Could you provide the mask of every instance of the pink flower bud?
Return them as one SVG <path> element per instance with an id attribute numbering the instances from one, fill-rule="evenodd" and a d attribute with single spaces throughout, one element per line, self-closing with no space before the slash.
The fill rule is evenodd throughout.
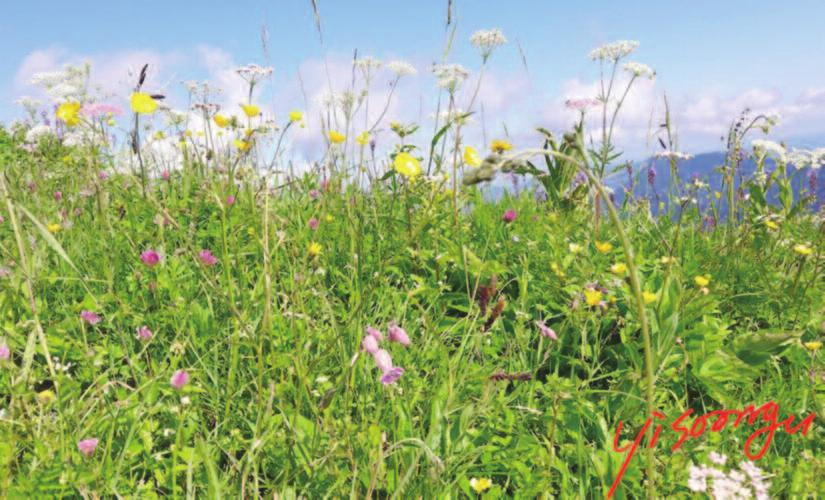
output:
<path id="1" fill-rule="evenodd" d="M 502 220 L 506 223 L 510 223 L 512 222 L 516 219 L 517 215 L 516 211 L 512 209 L 509 209 L 503 213 Z"/>
<path id="2" fill-rule="evenodd" d="M 95 325 L 101 321 L 100 316 L 93 312 L 87 310 L 83 310 L 80 314 L 81 319 L 85 321 L 88 325 Z"/>
<path id="3" fill-rule="evenodd" d="M 372 336 L 376 339 L 375 340 L 379 342 L 383 340 L 383 336 L 381 332 L 376 329 L 372 327 L 366 327 L 366 333 L 371 336 Z"/>
<path id="4" fill-rule="evenodd" d="M 178 390 L 182 389 L 188 382 L 190 377 L 188 373 L 184 370 L 177 370 L 171 378 L 170 383 L 172 387 Z"/>
<path id="5" fill-rule="evenodd" d="M 8 346 L 4 343 L 0 345 L 0 361 L 7 361 L 10 357 L 10 350 Z"/>
<path id="6" fill-rule="evenodd" d="M 393 342 L 397 342 L 405 346 L 410 346 L 410 340 L 408 335 L 406 331 L 402 328 L 396 325 L 391 325 L 388 330 L 388 336 L 389 340 Z"/>
<path id="7" fill-rule="evenodd" d="M 537 325 L 540 331 L 541 336 L 549 338 L 553 340 L 558 340 L 557 334 L 552 328 L 548 327 L 542 322 L 536 322 Z"/>
<path id="8" fill-rule="evenodd" d="M 379 349 L 373 354 L 373 358 L 378 368 L 384 373 L 385 373 L 393 368 L 392 364 L 392 360 L 390 355 L 387 351 L 383 349 Z"/>
<path id="9" fill-rule="evenodd" d="M 378 341 L 376 340 L 374 336 L 368 334 L 363 337 L 361 344 L 362 349 L 372 355 L 376 354 L 379 349 Z"/>
<path id="10" fill-rule="evenodd" d="M 99 442 L 98 438 L 91 438 L 82 440 L 77 443 L 78 450 L 86 457 L 91 457 L 94 453 L 97 447 Z"/>
<path id="11" fill-rule="evenodd" d="M 149 249 L 141 253 L 140 258 L 143 263 L 149 267 L 153 267 L 159 263 L 161 259 L 160 255 L 154 250 Z"/>
<path id="12" fill-rule="evenodd" d="M 401 367 L 394 367 L 389 370 L 383 373 L 381 380 L 382 384 L 389 385 L 395 383 L 401 376 L 405 370 Z"/>
<path id="13" fill-rule="evenodd" d="M 153 332 L 145 325 L 137 329 L 137 336 L 139 340 L 146 342 L 150 341 L 153 337 Z"/>

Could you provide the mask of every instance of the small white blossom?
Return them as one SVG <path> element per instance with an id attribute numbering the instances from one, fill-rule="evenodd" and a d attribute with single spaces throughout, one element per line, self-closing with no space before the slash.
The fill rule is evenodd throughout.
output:
<path id="1" fill-rule="evenodd" d="M 589 54 L 590 60 L 606 60 L 614 62 L 632 53 L 639 45 L 639 41 L 621 40 L 603 45 L 591 51 Z"/>
<path id="2" fill-rule="evenodd" d="M 28 130 L 25 137 L 25 141 L 28 143 L 35 144 L 39 142 L 41 138 L 53 135 L 53 133 L 50 127 L 46 125 L 41 124 L 35 126 Z"/>
<path id="3" fill-rule="evenodd" d="M 783 163 L 787 161 L 786 154 L 786 149 L 781 145 L 773 141 L 761 139 L 756 139 L 752 141 L 752 145 L 754 152 L 758 157 L 763 158 L 767 156 L 770 156 Z"/>
<path id="4" fill-rule="evenodd" d="M 242 78 L 252 85 L 271 75 L 273 71 L 273 67 L 265 67 L 255 64 L 250 64 L 236 69 L 236 73 Z"/>
<path id="5" fill-rule="evenodd" d="M 356 59 L 354 63 L 357 68 L 363 71 L 368 72 L 374 69 L 378 69 L 382 66 L 382 62 L 379 60 L 370 56 L 366 56 L 361 58 Z"/>
<path id="6" fill-rule="evenodd" d="M 647 78 L 652 80 L 655 76 L 655 71 L 647 65 L 642 63 L 634 62 L 628 62 L 623 65 L 624 70 L 632 74 L 637 77 Z"/>
<path id="7" fill-rule="evenodd" d="M 468 77 L 469 73 L 464 67 L 459 64 L 440 64 L 433 67 L 432 71 L 437 80 L 437 85 L 441 88 L 445 89 L 451 92 L 455 92 Z"/>
<path id="8" fill-rule="evenodd" d="M 387 64 L 387 68 L 391 71 L 395 73 L 397 77 L 412 76 L 417 74 L 417 70 L 409 62 L 398 60 L 394 60 L 396 61 L 391 61 Z"/>
<path id="9" fill-rule="evenodd" d="M 507 40 L 503 33 L 500 29 L 492 29 L 488 30 L 480 30 L 475 32 L 470 38 L 471 43 L 480 50 L 481 54 L 484 59 L 488 58 L 494 49 L 507 43 Z"/>

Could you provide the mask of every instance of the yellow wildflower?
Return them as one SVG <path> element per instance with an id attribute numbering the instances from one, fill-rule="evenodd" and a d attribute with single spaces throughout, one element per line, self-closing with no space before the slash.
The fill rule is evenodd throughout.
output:
<path id="1" fill-rule="evenodd" d="M 165 138 L 165 135 L 163 131 L 156 131 L 154 135 L 154 138 L 157 140 L 161 140 Z"/>
<path id="2" fill-rule="evenodd" d="M 231 123 L 231 118 L 225 116 L 220 114 L 216 114 L 214 117 L 214 120 L 217 126 L 221 128 L 225 128 L 227 126 Z"/>
<path id="3" fill-rule="evenodd" d="M 59 232 L 62 228 L 61 224 L 55 223 L 51 223 L 47 225 L 47 228 L 50 233 L 55 234 Z"/>
<path id="4" fill-rule="evenodd" d="M 658 299 L 657 298 L 656 294 L 646 291 L 644 291 L 642 295 L 643 295 L 643 300 L 645 304 L 650 304 L 656 301 Z"/>
<path id="5" fill-rule="evenodd" d="M 598 306 L 602 300 L 604 294 L 599 290 L 591 288 L 584 288 L 584 297 L 586 302 L 588 306 L 593 307 Z"/>
<path id="6" fill-rule="evenodd" d="M 764 221 L 764 225 L 768 227 L 770 229 L 775 230 L 779 228 L 778 224 L 772 220 L 771 219 L 767 219 Z"/>
<path id="7" fill-rule="evenodd" d="M 664 256 L 659 259 L 660 263 L 664 265 L 674 264 L 676 261 L 675 257 L 669 256 Z"/>
<path id="8" fill-rule="evenodd" d="M 575 243 L 569 243 L 568 247 L 570 252 L 574 254 L 580 253 L 583 249 L 582 245 Z"/>
<path id="9" fill-rule="evenodd" d="M 80 121 L 79 111 L 82 105 L 78 102 L 68 102 L 60 105 L 56 112 L 56 117 L 70 127 L 77 125 Z"/>
<path id="10" fill-rule="evenodd" d="M 333 222 L 334 218 L 332 215 L 333 214 L 326 214 L 325 219 L 326 222 Z"/>
<path id="11" fill-rule="evenodd" d="M 561 270 L 560 266 L 557 262 L 553 262 L 550 266 L 551 270 L 555 273 L 557 277 L 561 278 L 565 278 L 565 273 Z"/>
<path id="12" fill-rule="evenodd" d="M 47 389 L 42 391 L 37 394 L 37 398 L 40 403 L 44 405 L 48 405 L 56 399 L 56 394 L 52 391 Z"/>
<path id="13" fill-rule="evenodd" d="M 293 110 L 289 112 L 289 120 L 292 122 L 297 122 L 301 121 L 303 116 L 301 111 L 299 110 Z"/>
<path id="14" fill-rule="evenodd" d="M 247 141 L 237 139 L 233 141 L 233 143 L 237 149 L 244 152 L 249 150 L 251 147 L 251 143 Z"/>
<path id="15" fill-rule="evenodd" d="M 620 275 L 624 275 L 627 271 L 627 267 L 624 263 L 618 262 L 617 262 L 610 267 L 610 271 L 614 274 Z"/>
<path id="16" fill-rule="evenodd" d="M 245 137 L 249 138 L 250 137 L 254 134 L 255 130 L 256 129 L 246 128 L 244 132 Z"/>
<path id="17" fill-rule="evenodd" d="M 699 275 L 694 278 L 694 281 L 697 286 L 702 287 L 707 287 L 708 284 L 709 286 L 710 280 L 710 276 L 708 275 Z"/>
<path id="18" fill-rule="evenodd" d="M 134 92 L 131 96 L 130 102 L 133 112 L 140 114 L 153 114 L 156 110 L 158 106 L 157 102 L 148 94 L 140 92 Z"/>
<path id="19" fill-rule="evenodd" d="M 345 135 L 333 130 L 331 130 L 328 134 L 329 139 L 331 143 L 338 144 L 343 143 L 346 139 Z"/>
<path id="20" fill-rule="evenodd" d="M 805 244 L 798 244 L 793 247 L 794 251 L 799 254 L 803 256 L 807 256 L 812 254 L 813 253 L 813 249 L 809 246 Z"/>
<path id="21" fill-rule="evenodd" d="M 822 347 L 823 343 L 820 341 L 810 341 L 812 342 L 807 342 L 803 344 L 805 348 L 813 352 L 816 351 Z"/>
<path id="22" fill-rule="evenodd" d="M 613 245 L 611 243 L 607 242 L 601 242 L 597 241 L 595 244 L 597 251 L 603 254 L 605 254 L 609 252 L 613 249 Z"/>
<path id="23" fill-rule="evenodd" d="M 476 151 L 472 146 L 465 146 L 463 157 L 465 163 L 471 167 L 477 167 L 481 165 L 482 161 L 480 157 Z"/>
<path id="24" fill-rule="evenodd" d="M 368 144 L 370 137 L 370 135 L 368 131 L 364 131 L 362 132 L 356 136 L 356 143 L 361 146 Z"/>
<path id="25" fill-rule="evenodd" d="M 471 478 L 469 482 L 471 487 L 475 492 L 480 494 L 490 488 L 493 484 L 491 480 L 487 478 Z"/>
<path id="26" fill-rule="evenodd" d="M 402 152 L 397 154 L 394 160 L 394 169 L 403 176 L 409 179 L 414 179 L 421 174 L 421 167 L 418 159 L 406 152 Z"/>
<path id="27" fill-rule="evenodd" d="M 491 142 L 491 150 L 496 153 L 501 154 L 512 149 L 513 147 L 511 143 L 505 140 L 496 139 Z"/>
<path id="28" fill-rule="evenodd" d="M 718 191 L 714 191 L 714 196 L 717 200 L 721 199 L 722 193 Z"/>
<path id="29" fill-rule="evenodd" d="M 309 256 L 312 257 L 316 257 L 321 254 L 322 250 L 322 246 L 318 243 L 316 242 L 312 242 L 309 246 L 307 251 Z"/>
<path id="30" fill-rule="evenodd" d="M 252 118 L 258 116 L 260 113 L 260 108 L 253 104 L 242 104 L 240 105 L 247 117 Z"/>

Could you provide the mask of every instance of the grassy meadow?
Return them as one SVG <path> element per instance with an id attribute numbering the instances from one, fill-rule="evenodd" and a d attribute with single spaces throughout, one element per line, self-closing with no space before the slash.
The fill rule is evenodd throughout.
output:
<path id="1" fill-rule="evenodd" d="M 613 118 L 621 113 L 624 86 L 654 75 L 648 66 L 626 61 L 636 44 L 619 42 L 594 50 L 590 57 L 606 70 L 601 95 L 569 102 L 581 118 L 564 131 L 537 130 L 531 144 L 514 144 L 505 132 L 483 144 L 464 140 L 474 126 L 475 79 L 457 64 L 434 68 L 441 94 L 435 126 L 366 119 L 369 74 L 391 70 L 395 84 L 416 70 L 397 61 L 383 67 L 373 59 L 354 60 L 352 85 L 333 98 L 318 117 L 281 103 L 276 111 L 258 108 L 258 87 L 270 75 L 266 67 L 247 66 L 237 72 L 249 85 L 249 99 L 240 106 L 219 109 L 205 84 L 189 84 L 190 107 L 176 112 L 156 90 L 147 69 L 134 75 L 135 91 L 114 101 L 86 88 L 90 68 L 73 68 L 39 79 L 54 103 L 28 106 L 28 118 L 0 130 L 0 491 L 5 498 L 604 498 L 612 488 L 632 444 L 655 411 L 666 425 L 651 449 L 652 426 L 613 491 L 613 498 L 807 498 L 825 494 L 825 368 L 821 341 L 825 335 L 825 220 L 811 192 L 790 187 L 801 163 L 815 170 L 825 159 L 822 150 L 796 151 L 766 139 L 774 117 L 745 113 L 731 125 L 727 153 L 713 182 L 680 171 L 681 154 L 669 119 L 656 131 L 672 182 L 667 192 L 647 199 L 606 181 L 628 164 L 612 136 Z M 669 423 L 689 410 L 688 429 L 698 415 L 771 403 L 779 407 L 715 431 L 702 427 L 672 451 L 679 436 Z M 284 154 L 296 128 L 309 126 L 322 140 L 317 159 L 299 165 Z M 771 429 L 748 441 L 753 432 L 794 414 L 800 418 L 816 415 L 805 434 Z M 484 67 L 505 37 L 494 29 L 473 36 Z M 632 182 L 646 183 L 652 172 L 635 167 Z M 764 456 L 749 461 L 744 448 L 757 452 L 770 435 Z M 744 158 L 755 160 L 756 172 L 741 171 Z"/>

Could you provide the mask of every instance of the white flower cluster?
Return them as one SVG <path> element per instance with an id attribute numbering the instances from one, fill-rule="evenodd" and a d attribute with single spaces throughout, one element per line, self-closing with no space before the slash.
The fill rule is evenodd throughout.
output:
<path id="1" fill-rule="evenodd" d="M 437 85 L 441 88 L 445 89 L 451 92 L 455 92 L 468 77 L 469 73 L 464 67 L 459 64 L 440 64 L 438 65 L 434 65 L 432 71 L 437 80 Z"/>
<path id="2" fill-rule="evenodd" d="M 647 78 L 652 80 L 655 76 L 655 71 L 647 65 L 642 63 L 634 62 L 628 62 L 623 65 L 624 70 L 632 74 L 637 77 Z"/>
<path id="3" fill-rule="evenodd" d="M 273 71 L 273 67 L 265 67 L 255 64 L 250 64 L 236 69 L 236 73 L 242 78 L 252 85 L 271 75 Z"/>
<path id="4" fill-rule="evenodd" d="M 365 72 L 369 72 L 382 66 L 382 62 L 379 60 L 370 56 L 365 56 L 367 57 L 358 58 L 354 63 L 357 68 Z"/>
<path id="5" fill-rule="evenodd" d="M 34 126 L 27 131 L 25 138 L 25 142 L 31 144 L 35 144 L 39 143 L 42 138 L 53 135 L 53 133 L 50 127 L 44 124 L 40 124 Z"/>
<path id="6" fill-rule="evenodd" d="M 706 493 L 716 500 L 727 500 L 755 498 L 759 500 L 768 500 L 770 484 L 761 469 L 750 462 L 744 460 L 738 469 L 733 469 L 727 473 L 716 468 L 702 465 L 698 466 L 692 465 L 689 471 L 688 487 L 691 491 L 699 493 Z M 724 465 L 727 460 L 726 456 L 712 452 L 709 459 L 718 465 Z"/>
<path id="7" fill-rule="evenodd" d="M 68 65 L 61 71 L 43 72 L 34 74 L 29 82 L 33 85 L 43 87 L 47 95 L 52 99 L 57 102 L 69 100 L 80 100 L 85 92 L 87 79 L 90 67 L 87 64 L 81 67 L 70 66 Z"/>
<path id="8" fill-rule="evenodd" d="M 503 33 L 500 29 L 492 29 L 488 30 L 481 30 L 477 31 L 469 38 L 472 45 L 479 49 L 482 55 L 486 59 L 491 54 L 494 49 L 507 43 L 507 40 Z"/>
<path id="9" fill-rule="evenodd" d="M 28 113 L 32 114 L 36 113 L 37 109 L 42 105 L 42 101 L 26 96 L 22 96 L 16 100 L 15 103 L 23 107 Z"/>
<path id="10" fill-rule="evenodd" d="M 787 161 L 786 150 L 782 145 L 773 141 L 761 139 L 754 139 L 751 144 L 755 154 L 761 158 L 768 156 L 770 156 L 783 163 Z"/>
<path id="11" fill-rule="evenodd" d="M 621 40 L 619 41 L 609 43 L 592 50 L 589 54 L 590 60 L 601 60 L 616 61 L 634 52 L 639 45 L 640 42 L 628 40 Z"/>
<path id="12" fill-rule="evenodd" d="M 658 152 L 653 156 L 656 158 L 664 158 L 670 160 L 689 160 L 693 158 L 693 155 L 676 151 L 665 150 L 665 151 Z"/>
<path id="13" fill-rule="evenodd" d="M 817 169 L 825 165 L 825 148 L 818 148 L 813 150 L 795 149 L 787 153 L 786 158 L 788 163 L 791 164 L 798 169 L 809 167 L 812 169 Z"/>
<path id="14" fill-rule="evenodd" d="M 409 63 L 405 61 L 395 60 L 391 61 L 387 64 L 387 68 L 391 71 L 395 73 L 397 77 L 412 76 L 417 74 L 416 68 Z"/>

